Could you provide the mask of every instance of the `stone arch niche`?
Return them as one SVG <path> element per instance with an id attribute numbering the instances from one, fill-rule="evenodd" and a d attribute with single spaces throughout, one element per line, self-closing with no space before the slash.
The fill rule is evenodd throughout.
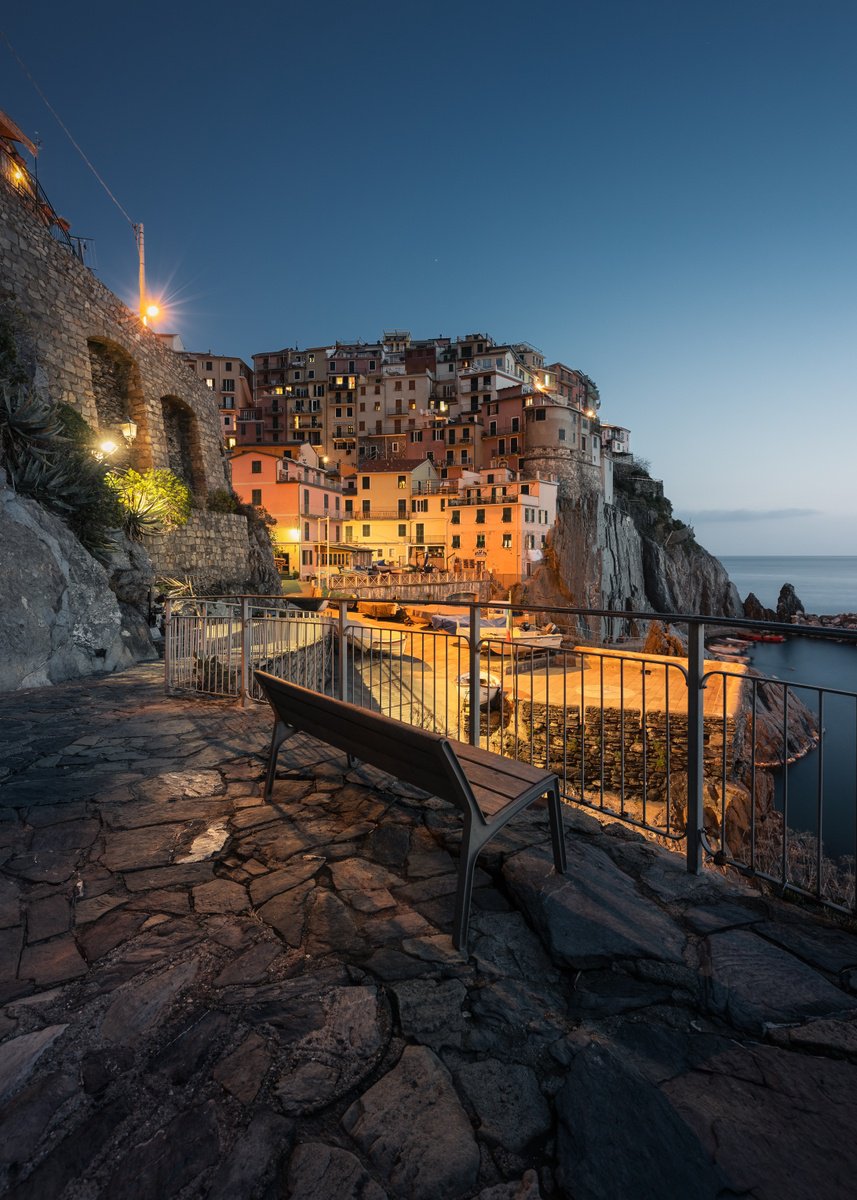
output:
<path id="1" fill-rule="evenodd" d="M 121 346 L 102 338 L 89 338 L 88 345 L 93 394 L 98 432 L 121 436 L 120 427 L 130 419 L 137 427 L 136 436 L 130 448 L 130 461 L 133 466 L 144 469 L 153 465 L 149 422 L 137 363 Z"/>
<path id="2" fill-rule="evenodd" d="M 178 397 L 168 395 L 161 398 L 163 422 L 169 468 L 187 484 L 196 495 L 204 496 L 207 490 L 203 455 L 201 449 L 197 417 L 192 408 Z"/>

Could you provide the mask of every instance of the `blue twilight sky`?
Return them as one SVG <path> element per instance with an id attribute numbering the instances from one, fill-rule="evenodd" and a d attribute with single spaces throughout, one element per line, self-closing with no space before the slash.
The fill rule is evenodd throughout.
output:
<path id="1" fill-rule="evenodd" d="M 53 1 L 6 10 L 4 31 L 38 84 L 131 217 L 145 224 L 148 280 L 174 300 L 171 323 L 190 349 L 237 355 L 337 339 L 375 339 L 385 327 L 409 328 L 416 337 L 486 330 L 499 340 L 525 340 L 591 375 L 600 386 L 604 419 L 631 427 L 633 450 L 650 461 L 677 509 L 714 553 L 857 554 L 855 362 L 857 7 L 852 0 L 571 0 L 553 2 L 280 0 L 276 3 L 185 0 L 128 7 L 96 0 L 71 9 Z M 39 176 L 56 208 L 94 240 L 98 275 L 135 305 L 136 257 L 133 236 L 0 38 L 0 106 L 43 144 Z"/>

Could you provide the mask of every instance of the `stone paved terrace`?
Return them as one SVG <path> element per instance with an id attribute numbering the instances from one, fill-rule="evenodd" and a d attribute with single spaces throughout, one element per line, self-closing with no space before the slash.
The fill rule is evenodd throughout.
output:
<path id="1" fill-rule="evenodd" d="M 284 750 L 274 806 L 259 799 L 268 712 L 164 697 L 158 666 L 0 699 L 0 760 L 3 764 L 0 896 L 0 1188 L 15 1200 L 164 1200 L 193 1197 L 322 1200 L 606 1198 L 851 1197 L 857 1175 L 857 938 L 820 919 L 716 877 L 687 878 L 680 861 L 636 835 L 568 810 L 569 876 L 552 875 L 543 814 L 526 816 L 489 850 L 476 888 L 470 959 L 455 954 L 450 942 L 456 823 L 447 809 L 302 739 Z"/>

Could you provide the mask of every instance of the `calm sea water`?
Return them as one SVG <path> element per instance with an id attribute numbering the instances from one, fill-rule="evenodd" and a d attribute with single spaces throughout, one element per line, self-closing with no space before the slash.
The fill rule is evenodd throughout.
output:
<path id="1" fill-rule="evenodd" d="M 775 608 L 780 589 L 785 582 L 792 584 L 807 613 L 834 614 L 845 612 L 857 612 L 857 556 L 719 556 L 743 600 L 751 590 L 767 608 Z"/>
<path id="2" fill-rule="evenodd" d="M 779 679 L 795 687 L 804 703 L 818 715 L 820 699 L 818 689 L 823 689 L 821 723 L 824 729 L 824 758 L 822 771 L 818 750 L 811 753 L 788 769 L 789 826 L 821 835 L 827 853 L 834 857 L 855 855 L 857 844 L 857 699 L 836 693 L 857 693 L 857 646 L 793 637 L 783 644 L 759 644 L 750 649 L 751 665 L 764 676 Z M 791 582 L 807 613 L 830 614 L 857 612 L 857 556 L 721 556 L 721 560 L 743 599 L 752 591 L 766 607 L 775 608 L 782 584 Z M 784 779 L 781 771 L 776 781 L 776 800 L 781 810 L 785 797 Z M 812 688 L 798 689 L 800 683 L 816 685 Z"/>

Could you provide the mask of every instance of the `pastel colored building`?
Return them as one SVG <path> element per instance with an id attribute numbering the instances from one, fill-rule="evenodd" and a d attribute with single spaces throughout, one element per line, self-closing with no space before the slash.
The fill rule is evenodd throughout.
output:
<path id="1" fill-rule="evenodd" d="M 442 566 L 447 552 L 446 539 L 448 485 L 442 485 L 433 463 L 426 459 L 417 464 L 406 459 L 378 460 L 363 462 L 356 474 L 356 488 L 352 496 L 346 496 L 344 539 L 346 544 L 358 544 L 372 549 L 374 558 L 398 565 L 422 565 L 426 558 Z"/>
<path id="2" fill-rule="evenodd" d="M 213 393 L 213 400 L 219 410 L 223 443 L 229 450 L 237 444 L 238 414 L 253 406 L 253 371 L 246 362 L 235 356 L 223 356 L 200 352 L 181 351 L 180 356 L 197 377 Z"/>
<path id="3" fill-rule="evenodd" d="M 548 533 L 556 519 L 557 481 L 538 478 L 522 480 L 508 469 L 482 470 L 478 482 L 462 486 L 458 495 L 449 499 L 449 554 L 464 567 L 483 567 L 491 572 L 503 586 L 509 586 L 530 575 L 543 557 Z"/>
<path id="4" fill-rule="evenodd" d="M 265 509 L 276 521 L 274 532 L 278 555 L 286 572 L 298 571 L 302 579 L 316 576 L 328 566 L 337 570 L 349 564 L 351 556 L 341 545 L 343 510 L 341 481 L 320 467 L 314 452 L 307 448 L 296 458 L 284 457 L 277 447 L 237 447 L 231 458 L 233 487 L 243 502 Z"/>

